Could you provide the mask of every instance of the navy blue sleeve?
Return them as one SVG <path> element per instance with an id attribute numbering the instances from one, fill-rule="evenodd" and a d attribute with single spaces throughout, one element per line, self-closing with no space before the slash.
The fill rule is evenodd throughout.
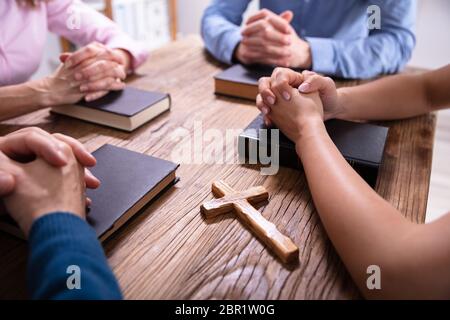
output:
<path id="1" fill-rule="evenodd" d="M 44 216 L 33 223 L 29 236 L 30 253 L 27 272 L 27 281 L 31 298 L 36 299 L 122 299 L 122 295 L 114 274 L 108 265 L 106 257 L 93 229 L 82 219 L 70 213 L 54 213 Z"/>

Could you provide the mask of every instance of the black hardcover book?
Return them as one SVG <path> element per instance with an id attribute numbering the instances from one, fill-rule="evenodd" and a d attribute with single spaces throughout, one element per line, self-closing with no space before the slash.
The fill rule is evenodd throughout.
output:
<path id="1" fill-rule="evenodd" d="M 389 128 L 376 125 L 339 120 L 330 120 L 325 123 L 328 132 L 331 138 L 343 156 L 354 168 L 372 187 L 375 185 L 379 167 L 382 162 L 384 150 Z M 270 134 L 271 130 L 266 127 L 263 121 L 263 117 L 260 115 L 239 135 L 239 154 L 242 160 L 248 163 L 252 163 L 259 162 L 258 159 L 249 159 L 249 150 L 258 150 L 260 145 L 261 133 L 260 129 L 268 129 L 267 140 L 263 145 L 268 148 L 269 155 L 274 146 L 269 145 L 271 144 Z M 296 152 L 294 143 L 279 131 L 279 144 L 275 147 L 279 149 L 280 157 L 280 166 L 295 168 L 302 168 L 300 160 Z"/>
<path id="2" fill-rule="evenodd" d="M 169 110 L 171 106 L 171 99 L 169 94 L 147 91 L 131 87 L 127 87 L 121 91 L 112 91 L 105 96 L 97 100 L 89 102 L 83 100 L 76 104 L 59 106 L 51 108 L 53 113 L 72 117 L 94 123 L 96 123 L 130 132 L 138 128 L 162 113 Z"/>
<path id="3" fill-rule="evenodd" d="M 95 190 L 87 190 L 87 196 L 93 200 L 87 216 L 87 221 L 95 230 L 101 242 L 106 239 L 151 201 L 156 198 L 165 190 L 177 182 L 175 172 L 178 167 L 175 163 L 107 144 L 103 146 L 93 153 L 98 163 L 91 171 L 101 182 L 101 186 Z M 0 215 L 0 229 L 19 237 L 24 238 L 20 230 L 13 220 L 7 215 Z"/>

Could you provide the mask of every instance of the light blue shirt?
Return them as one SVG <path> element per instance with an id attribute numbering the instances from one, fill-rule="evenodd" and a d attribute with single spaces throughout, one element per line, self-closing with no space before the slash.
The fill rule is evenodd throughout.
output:
<path id="1" fill-rule="evenodd" d="M 261 8 L 266 8 L 278 14 L 286 10 L 290 10 L 294 12 L 293 26 L 299 36 L 309 42 L 311 47 L 313 64 L 312 69 L 317 72 L 344 78 L 369 78 L 382 74 L 388 74 L 397 72 L 402 69 L 409 59 L 415 45 L 414 29 L 416 13 L 416 0 L 284 0 L 260 0 Z M 232 63 L 234 50 L 241 40 L 240 28 L 245 10 L 251 0 L 213 0 L 204 13 L 202 21 L 202 35 L 207 49 L 219 60 L 226 63 Z M 381 29 L 368 30 L 368 14 L 367 10 L 370 5 L 377 5 L 381 10 Z"/>

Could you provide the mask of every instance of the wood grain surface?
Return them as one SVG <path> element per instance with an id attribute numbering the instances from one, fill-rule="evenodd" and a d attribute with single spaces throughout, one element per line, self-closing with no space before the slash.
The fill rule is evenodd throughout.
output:
<path id="1" fill-rule="evenodd" d="M 104 245 L 108 259 L 119 281 L 126 299 L 343 299 L 361 297 L 327 237 L 316 213 L 303 172 L 282 167 L 276 176 L 262 176 L 257 166 L 244 166 L 237 163 L 237 135 L 259 114 L 253 103 L 237 99 L 214 96 L 213 76 L 224 67 L 211 59 L 204 51 L 202 41 L 197 37 L 189 37 L 157 50 L 129 83 L 139 88 L 171 93 L 173 100 L 172 112 L 164 114 L 131 134 L 63 117 L 50 115 L 46 109 L 0 124 L 0 131 L 2 135 L 26 126 L 38 126 L 50 132 L 61 132 L 79 139 L 92 151 L 107 143 L 170 160 L 176 160 L 176 149 L 193 145 L 193 129 L 201 123 L 203 130 L 216 129 L 223 133 L 228 129 L 237 129 L 235 134 L 224 143 L 229 147 L 235 146 L 235 155 L 231 155 L 222 162 L 190 163 L 182 162 L 178 172 L 181 181 L 117 232 Z M 407 120 L 384 123 L 391 127 L 384 159 L 375 190 L 412 221 L 424 222 L 428 193 L 435 122 L 434 114 Z M 269 202 L 259 209 L 263 216 L 274 223 L 282 233 L 288 235 L 300 249 L 298 264 L 285 266 L 230 214 L 206 221 L 200 213 L 200 204 L 214 197 L 211 193 L 211 182 L 225 179 L 235 190 L 245 190 L 262 184 L 270 194 Z M 27 249 L 26 243 L 0 233 L 0 298 L 26 298 L 25 276 Z M 202 145 L 205 150 L 212 150 L 218 145 L 205 140 Z M 346 82 L 339 85 L 353 85 L 358 82 Z"/>

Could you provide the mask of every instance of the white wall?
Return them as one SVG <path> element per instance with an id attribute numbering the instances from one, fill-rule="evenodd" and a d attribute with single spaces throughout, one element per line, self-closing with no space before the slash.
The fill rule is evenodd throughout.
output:
<path id="1" fill-rule="evenodd" d="M 209 0 L 178 0 L 178 28 L 180 36 L 191 34 L 200 34 L 200 29 L 202 13 L 211 1 Z M 250 4 L 248 9 L 246 15 L 257 10 L 259 6 L 259 0 L 253 0 Z"/>
<path id="2" fill-rule="evenodd" d="M 417 27 L 417 45 L 410 63 L 411 65 L 434 69 L 450 63 L 450 0 L 419 0 L 418 8 Z"/>

